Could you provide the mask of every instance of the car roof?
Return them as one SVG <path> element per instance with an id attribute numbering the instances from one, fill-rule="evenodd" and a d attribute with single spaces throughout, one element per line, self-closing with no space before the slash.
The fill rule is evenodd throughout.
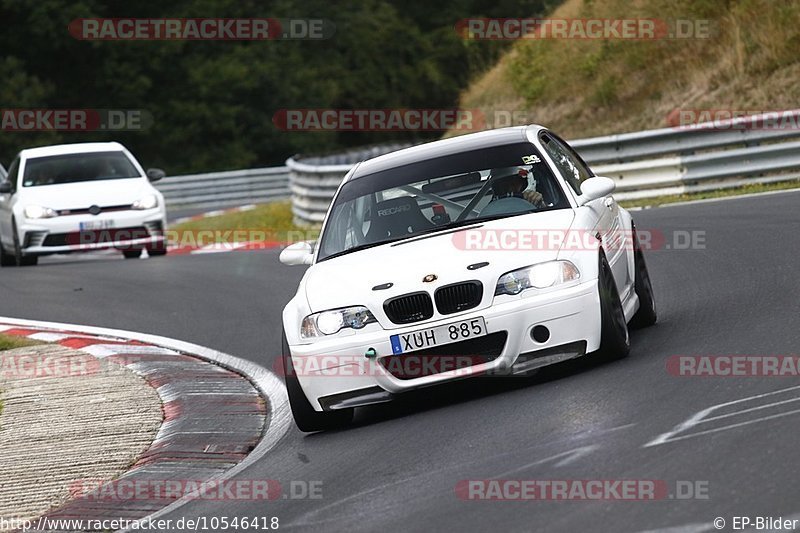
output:
<path id="1" fill-rule="evenodd" d="M 125 149 L 119 142 L 90 142 L 88 143 L 77 143 L 54 145 L 25 149 L 20 152 L 20 157 L 28 159 L 42 157 L 71 154 L 95 152 L 105 152 L 120 151 Z"/>
<path id="2" fill-rule="evenodd" d="M 351 180 L 388 169 L 415 163 L 420 161 L 472 150 L 527 141 L 530 135 L 537 135 L 539 131 L 546 128 L 539 125 L 533 125 L 511 127 L 495 129 L 439 140 L 399 150 L 361 162 L 348 180 Z"/>

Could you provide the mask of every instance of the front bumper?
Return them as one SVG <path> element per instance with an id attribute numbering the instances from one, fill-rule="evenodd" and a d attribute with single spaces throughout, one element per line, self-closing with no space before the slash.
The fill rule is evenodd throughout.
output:
<path id="1" fill-rule="evenodd" d="M 527 371 L 592 352 L 599 348 L 601 324 L 599 296 L 595 279 L 577 285 L 543 294 L 511 300 L 469 313 L 439 320 L 412 324 L 400 330 L 359 331 L 355 334 L 290 346 L 294 367 L 286 371 L 294 371 L 311 404 L 318 410 L 359 405 L 357 398 L 362 395 L 372 399 L 361 404 L 388 401 L 392 395 L 440 383 L 477 375 L 506 375 L 522 370 Z M 484 317 L 487 334 L 505 332 L 507 336 L 500 354 L 488 361 L 456 368 L 418 377 L 400 379 L 388 371 L 380 359 L 392 357 L 390 335 L 401 334 L 478 317 Z M 549 329 L 549 337 L 544 343 L 533 340 L 531 333 L 537 324 Z M 370 348 L 378 355 L 369 358 L 365 355 Z M 344 405 L 337 399 L 343 397 L 350 399 Z"/>
<path id="2" fill-rule="evenodd" d="M 134 210 L 103 213 L 96 216 L 86 214 L 60 216 L 47 219 L 25 220 L 17 226 L 23 255 L 40 255 L 98 250 L 113 248 L 125 248 L 150 246 L 165 242 L 165 214 L 159 209 L 139 211 Z M 81 231 L 82 222 L 101 223 L 111 223 L 112 227 L 100 230 Z"/>

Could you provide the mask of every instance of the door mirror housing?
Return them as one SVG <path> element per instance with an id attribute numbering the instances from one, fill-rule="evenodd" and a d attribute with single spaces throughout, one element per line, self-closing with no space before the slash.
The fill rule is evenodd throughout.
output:
<path id="1" fill-rule="evenodd" d="M 8 194 L 12 193 L 13 190 L 11 182 L 7 181 L 4 181 L 0 182 L 0 194 Z"/>
<path id="2" fill-rule="evenodd" d="M 157 168 L 149 168 L 146 173 L 147 177 L 150 182 L 155 182 L 163 179 L 166 175 L 165 171 L 161 169 Z"/>
<path id="3" fill-rule="evenodd" d="M 311 241 L 301 241 L 293 244 L 284 249 L 281 253 L 279 258 L 282 264 L 293 266 L 294 265 L 308 265 L 312 263 L 314 251 L 313 244 Z"/>
<path id="4" fill-rule="evenodd" d="M 592 177 L 584 181 L 581 185 L 581 194 L 578 198 L 578 205 L 584 205 L 591 201 L 608 196 L 610 194 L 615 190 L 616 186 L 615 182 L 610 178 L 596 176 L 598 177 Z"/>

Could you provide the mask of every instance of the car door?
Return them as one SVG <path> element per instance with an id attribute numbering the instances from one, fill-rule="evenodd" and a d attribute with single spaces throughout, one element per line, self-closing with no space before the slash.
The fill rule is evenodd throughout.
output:
<path id="1" fill-rule="evenodd" d="M 11 184 L 12 192 L 8 193 L 0 193 L 0 238 L 8 246 L 13 243 L 12 227 L 13 205 L 13 198 L 17 185 L 17 178 L 20 159 L 17 155 L 9 167 L 7 176 L 5 177 L 5 181 Z"/>
<path id="2" fill-rule="evenodd" d="M 592 211 L 597 222 L 594 229 L 600 234 L 604 249 L 618 288 L 623 298 L 632 279 L 627 258 L 626 247 L 628 246 L 627 237 L 621 217 L 620 209 L 612 195 L 589 202 L 584 206 Z M 541 136 L 542 143 L 564 178 L 577 195 L 581 194 L 580 185 L 587 179 L 594 175 L 579 155 L 564 141 L 550 132 L 543 132 Z"/>

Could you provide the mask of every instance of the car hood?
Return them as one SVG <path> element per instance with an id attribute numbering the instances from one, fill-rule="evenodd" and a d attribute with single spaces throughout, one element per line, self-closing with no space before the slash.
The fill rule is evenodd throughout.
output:
<path id="1" fill-rule="evenodd" d="M 535 230 L 567 231 L 575 218 L 572 209 L 561 209 L 485 222 L 433 235 L 425 235 L 408 240 L 374 247 L 317 263 L 309 268 L 305 277 L 306 297 L 312 312 L 353 305 L 366 305 L 371 308 L 380 307 L 385 300 L 394 296 L 419 291 L 433 292 L 437 287 L 468 280 L 478 280 L 493 294 L 497 279 L 506 272 L 537 263 L 557 259 L 558 244 L 536 247 L 513 244 L 523 240 L 517 237 Z M 511 246 L 497 245 L 500 236 L 511 233 Z M 392 283 L 389 289 L 373 290 L 375 286 Z M 423 278 L 429 275 L 438 277 L 434 282 L 423 282 Z M 481 263 L 489 263 L 473 270 L 466 267 Z"/>
<path id="2" fill-rule="evenodd" d="M 99 207 L 128 205 L 148 194 L 154 194 L 153 188 L 145 178 L 133 178 L 131 179 L 122 179 L 91 181 L 31 187 L 22 188 L 25 204 L 35 204 L 59 210 L 87 208 L 97 204 Z"/>

